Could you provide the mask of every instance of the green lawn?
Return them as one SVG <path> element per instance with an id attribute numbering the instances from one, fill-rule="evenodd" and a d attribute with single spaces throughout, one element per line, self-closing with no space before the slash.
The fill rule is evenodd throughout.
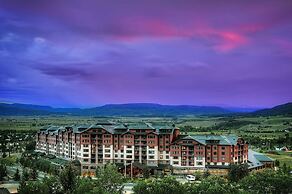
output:
<path id="1" fill-rule="evenodd" d="M 285 165 L 292 167 L 292 152 L 281 152 L 283 151 L 279 152 L 278 151 L 279 155 L 267 153 L 265 154 L 271 158 L 275 159 L 279 161 L 280 161 L 280 165 L 282 166 L 285 162 L 287 164 Z"/>

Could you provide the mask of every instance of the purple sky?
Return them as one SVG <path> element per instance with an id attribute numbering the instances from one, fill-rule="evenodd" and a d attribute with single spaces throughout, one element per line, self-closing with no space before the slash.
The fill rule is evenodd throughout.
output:
<path id="1" fill-rule="evenodd" d="M 0 101 L 41 104 L 56 106 L 79 106 L 83 107 L 113 103 L 148 102 L 168 104 L 216 105 L 250 107 L 268 107 L 292 100 L 292 0 L 270 1 L 194 1 L 169 0 L 165 1 L 150 0 L 116 1 L 82 0 L 78 1 L 30 0 L 17 1 L 13 0 L 0 1 Z"/>

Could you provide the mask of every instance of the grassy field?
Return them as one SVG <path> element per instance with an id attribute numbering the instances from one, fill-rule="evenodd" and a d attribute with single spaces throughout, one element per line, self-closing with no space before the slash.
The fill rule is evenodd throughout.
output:
<path id="1" fill-rule="evenodd" d="M 286 152 L 280 151 L 282 152 L 276 152 L 279 154 L 276 154 L 266 153 L 267 157 L 268 155 L 269 157 L 274 159 L 280 161 L 280 165 L 282 166 L 285 162 L 287 164 L 285 165 L 292 167 L 292 152 Z"/>
<path id="2" fill-rule="evenodd" d="M 38 116 L 32 117 L 16 116 L 14 117 L 0 117 L 0 130 L 35 130 L 35 131 L 44 126 L 53 125 L 61 126 L 79 124 L 93 124 L 99 121 L 108 121 L 129 123 L 134 122 L 145 122 L 161 124 L 176 124 L 176 126 L 180 127 L 182 132 L 186 132 L 190 134 L 207 134 L 211 133 L 216 134 L 220 134 L 233 133 L 251 140 L 256 138 L 264 141 L 261 147 L 262 149 L 266 145 L 270 145 L 268 149 L 272 148 L 270 143 L 276 139 L 282 138 L 292 137 L 292 117 L 275 116 L 271 117 L 251 117 L 237 116 L 229 117 L 231 116 L 221 117 L 197 116 L 179 117 L 175 118 L 167 117 L 117 117 L 89 117 L 67 116 Z M 291 141 L 290 140 L 286 146 L 291 146 Z M 283 145 L 283 140 L 281 144 Z M 275 142 L 273 142 L 273 147 Z"/>
<path id="3" fill-rule="evenodd" d="M 247 133 L 251 135 L 259 136 L 267 138 L 271 137 L 280 136 L 284 134 L 288 130 L 292 131 L 292 117 L 277 117 L 279 116 L 271 117 L 212 117 L 204 116 L 172 118 L 168 117 L 152 117 L 148 118 L 132 117 L 110 117 L 108 118 L 92 117 L 64 116 L 37 116 L 33 117 L 17 116 L 12 117 L 0 117 L 0 130 L 36 130 L 43 126 L 52 125 L 62 125 L 85 124 L 93 124 L 99 121 L 109 120 L 116 122 L 120 121 L 123 122 L 139 122 L 162 123 L 166 123 L 170 124 L 175 123 L 179 127 L 191 126 L 193 128 L 192 133 L 200 132 L 200 129 L 204 129 L 208 132 L 222 133 L 227 131 L 238 134 L 243 133 Z"/>
<path id="4" fill-rule="evenodd" d="M 54 125 L 60 125 L 89 124 L 93 124 L 99 121 L 108 121 L 129 123 L 134 122 L 145 122 L 161 124 L 174 124 L 181 128 L 182 132 L 186 132 L 189 134 L 223 134 L 232 133 L 243 137 L 249 141 L 251 146 L 263 151 L 273 150 L 277 146 L 288 146 L 292 147 L 291 143 L 292 131 L 292 117 L 283 117 L 279 116 L 267 117 L 245 117 L 241 116 L 233 117 L 222 117 L 194 116 L 174 118 L 166 117 L 148 117 L 150 118 L 142 117 L 110 117 L 106 118 L 94 117 L 60 116 L 39 116 L 33 117 L 17 116 L 15 117 L 0 117 L 0 131 L 7 130 L 19 130 L 23 131 L 28 130 L 32 130 L 36 131 L 43 126 Z M 280 160 L 281 165 L 285 163 L 292 167 L 292 153 L 283 152 L 279 152 L 279 154 L 268 153 L 267 155 L 274 159 Z M 282 139 L 281 143 L 277 140 Z"/>

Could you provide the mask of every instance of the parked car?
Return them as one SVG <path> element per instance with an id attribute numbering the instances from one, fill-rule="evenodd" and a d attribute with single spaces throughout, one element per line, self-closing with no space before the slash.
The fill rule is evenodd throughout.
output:
<path id="1" fill-rule="evenodd" d="M 187 175 L 186 178 L 188 181 L 195 181 L 195 176 L 191 175 Z"/>

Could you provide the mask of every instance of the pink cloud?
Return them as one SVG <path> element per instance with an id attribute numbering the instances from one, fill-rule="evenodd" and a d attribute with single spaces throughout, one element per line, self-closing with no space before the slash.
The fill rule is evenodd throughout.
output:
<path id="1" fill-rule="evenodd" d="M 218 32 L 218 33 L 221 38 L 221 40 L 219 44 L 214 47 L 215 50 L 221 52 L 227 52 L 237 48 L 248 43 L 247 37 L 244 36 L 237 33 L 231 32 Z"/>
<path id="2" fill-rule="evenodd" d="M 155 20 L 135 19 L 137 20 L 123 21 L 122 25 L 125 29 L 124 32 L 110 37 L 111 38 L 119 41 L 126 42 L 135 42 L 149 38 L 169 39 L 184 38 L 197 38 L 202 39 L 214 45 L 211 48 L 218 52 L 228 52 L 233 50 L 248 43 L 248 38 L 246 34 L 257 29 L 257 26 L 250 26 L 245 28 L 241 34 L 235 30 L 225 29 L 218 29 L 209 27 L 208 23 L 197 23 L 193 26 L 183 25 L 179 26 L 163 20 Z"/>

